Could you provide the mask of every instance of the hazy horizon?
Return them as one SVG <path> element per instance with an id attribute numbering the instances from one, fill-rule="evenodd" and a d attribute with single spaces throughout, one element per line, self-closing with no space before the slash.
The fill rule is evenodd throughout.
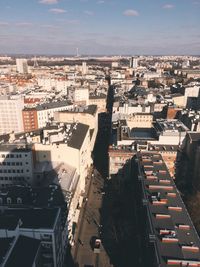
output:
<path id="1" fill-rule="evenodd" d="M 200 0 L 170 0 L 166 1 L 162 0 L 153 1 L 145 0 L 79 0 L 20 0 L 16 1 L 10 0 L 2 0 L 0 3 L 0 54 L 25 54 L 76 55 L 76 49 L 79 48 L 79 55 L 196 55 L 200 54 L 200 34 L 199 30 L 200 18 L 199 14 L 200 8 Z"/>

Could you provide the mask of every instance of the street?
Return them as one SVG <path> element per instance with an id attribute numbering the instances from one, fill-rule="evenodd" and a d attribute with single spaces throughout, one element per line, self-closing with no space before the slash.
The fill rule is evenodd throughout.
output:
<path id="1" fill-rule="evenodd" d="M 102 201 L 104 194 L 103 190 L 104 184 L 104 180 L 100 174 L 95 170 L 93 174 L 92 173 L 88 194 L 87 201 L 84 202 L 82 217 L 80 223 L 80 228 L 78 234 L 77 240 L 72 250 L 72 255 L 76 266 L 82 267 L 87 266 L 92 266 L 99 267 L 97 266 L 106 267 L 110 267 L 109 259 L 104 249 L 103 245 L 101 245 L 100 252 L 99 254 L 95 254 L 93 250 L 92 243 L 92 239 L 98 238 L 101 239 L 101 232 L 102 226 L 100 223 L 101 217 L 100 219 L 100 214 L 99 210 L 101 209 Z"/>

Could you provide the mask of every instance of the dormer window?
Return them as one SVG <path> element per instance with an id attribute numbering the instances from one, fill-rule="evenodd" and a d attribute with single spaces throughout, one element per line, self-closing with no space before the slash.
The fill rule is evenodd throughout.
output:
<path id="1" fill-rule="evenodd" d="M 7 204 L 11 204 L 12 202 L 12 201 L 10 197 L 8 197 L 7 200 Z"/>
<path id="2" fill-rule="evenodd" d="M 22 204 L 22 200 L 19 196 L 17 199 L 17 204 Z"/>

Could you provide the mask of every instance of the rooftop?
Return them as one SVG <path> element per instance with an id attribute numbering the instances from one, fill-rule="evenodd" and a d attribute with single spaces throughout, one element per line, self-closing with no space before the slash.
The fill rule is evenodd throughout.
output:
<path id="1" fill-rule="evenodd" d="M 50 102 L 37 105 L 33 108 L 27 108 L 29 107 L 24 108 L 24 111 L 31 110 L 37 110 L 37 111 L 49 109 L 58 108 L 60 107 L 72 105 L 72 103 L 71 102 L 64 100 L 66 101 L 54 101 Z"/>
<path id="2" fill-rule="evenodd" d="M 174 266 L 180 266 L 181 262 L 185 266 L 191 266 L 186 264 L 191 262 L 200 264 L 200 240 L 182 200 L 172 178 L 170 176 L 160 154 L 155 152 L 143 152 L 137 154 L 138 164 L 139 168 L 138 181 L 142 193 L 142 197 L 148 220 L 147 222 L 148 226 L 149 242 L 152 242 L 156 253 L 158 257 L 158 265 L 163 267 L 168 266 L 173 262 L 177 262 Z"/>
<path id="3" fill-rule="evenodd" d="M 19 236 L 13 248 L 9 257 L 4 266 L 6 267 L 10 267 L 23 266 L 29 267 L 33 266 L 34 261 L 40 246 L 41 241 L 40 240 L 24 236 Z"/>
<path id="4" fill-rule="evenodd" d="M 20 220 L 21 222 L 20 228 L 39 229 L 53 229 L 55 223 L 57 219 L 57 216 L 59 212 L 59 208 L 48 208 L 50 209 L 44 208 L 23 208 L 21 209 L 8 209 L 3 212 L 3 214 L 0 214 L 0 221 L 3 220 L 8 224 L 11 219 L 9 218 L 13 217 L 13 220 Z M 6 228 L 4 224 L 1 229 L 7 229 L 7 226 Z"/>

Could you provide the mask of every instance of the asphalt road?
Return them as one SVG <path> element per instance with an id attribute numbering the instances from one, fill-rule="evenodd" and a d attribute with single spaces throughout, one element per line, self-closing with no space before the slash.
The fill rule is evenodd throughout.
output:
<path id="1" fill-rule="evenodd" d="M 96 170 L 89 183 L 88 192 L 87 197 L 88 201 L 85 201 L 83 208 L 82 216 L 81 216 L 79 224 L 79 229 L 77 229 L 77 233 L 75 245 L 72 249 L 72 255 L 76 266 L 83 267 L 86 265 L 91 265 L 95 267 L 107 267 L 111 266 L 109 259 L 102 245 L 99 254 L 94 253 L 91 242 L 91 240 L 97 237 L 101 239 L 101 234 L 100 215 L 99 211 L 101 207 L 104 194 L 102 191 L 104 184 L 104 180 L 101 176 Z"/>

